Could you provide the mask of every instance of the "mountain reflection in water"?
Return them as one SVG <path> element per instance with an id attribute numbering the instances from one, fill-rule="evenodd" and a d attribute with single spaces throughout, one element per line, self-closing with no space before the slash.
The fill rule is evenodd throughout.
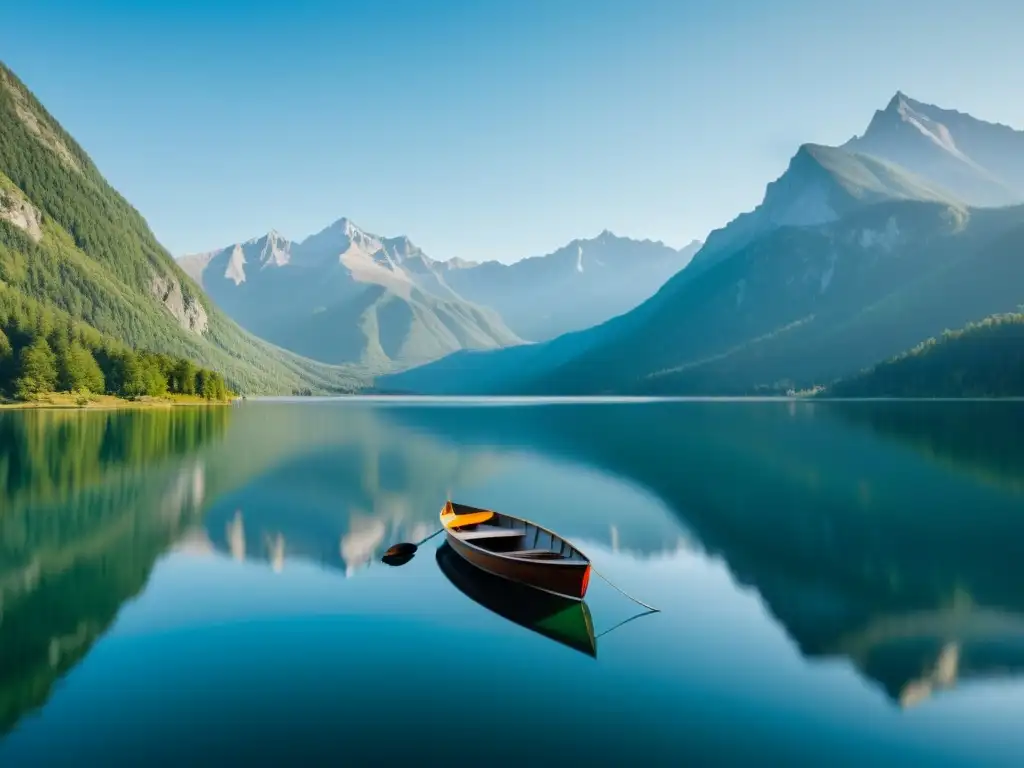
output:
<path id="1" fill-rule="evenodd" d="M 806 659 L 843 659 L 901 708 L 973 679 L 1016 676 L 1024 667 L 1024 454 L 1019 436 L 1024 410 L 1019 404 L 826 402 L 562 404 L 485 407 L 312 401 L 307 403 L 252 402 L 241 407 L 130 413 L 0 413 L 0 727 L 7 731 L 50 698 L 56 681 L 76 666 L 113 624 L 123 604 L 143 592 L 158 559 L 173 553 L 223 557 L 284 573 L 297 562 L 356 579 L 395 541 L 417 541 L 436 528 L 438 509 L 447 497 L 535 519 L 572 540 L 642 565 L 697 555 L 723 563 L 738 586 L 752 590 Z"/>

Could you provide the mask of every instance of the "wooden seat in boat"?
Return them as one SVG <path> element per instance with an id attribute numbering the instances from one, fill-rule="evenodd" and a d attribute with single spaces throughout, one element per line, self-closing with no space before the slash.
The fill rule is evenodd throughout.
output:
<path id="1" fill-rule="evenodd" d="M 506 554 L 513 557 L 534 558 L 555 558 L 562 559 L 563 555 L 548 549 L 533 549 L 531 550 L 514 550 Z"/>
<path id="2" fill-rule="evenodd" d="M 525 535 L 525 531 L 521 529 L 518 530 L 509 528 L 494 526 L 483 526 L 481 525 L 470 531 L 457 531 L 453 534 L 463 540 L 472 540 L 494 538 L 498 538 L 521 537 Z"/>

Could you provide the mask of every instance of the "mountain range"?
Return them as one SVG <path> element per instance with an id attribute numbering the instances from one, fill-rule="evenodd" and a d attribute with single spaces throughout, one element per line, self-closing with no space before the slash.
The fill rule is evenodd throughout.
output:
<path id="1" fill-rule="evenodd" d="M 1012 312 L 1024 301 L 1024 265 L 1017 256 L 1024 243 L 1024 133 L 919 102 L 899 93 L 871 121 L 865 133 L 838 147 L 802 144 L 781 176 L 767 186 L 762 204 L 712 233 L 688 266 L 669 279 L 656 294 L 631 311 L 589 329 L 528 348 L 459 355 L 377 380 L 379 390 L 479 394 L 751 394 L 827 384 L 904 351 L 933 335 L 994 314 Z"/>
<path id="2" fill-rule="evenodd" d="M 529 257 L 510 264 L 493 261 L 480 263 L 451 260 L 443 262 L 446 282 L 461 294 L 477 302 L 494 308 L 518 335 L 531 341 L 546 341 L 562 334 L 585 329 L 632 309 L 654 294 L 666 281 L 687 265 L 703 244 L 696 240 L 677 250 L 660 242 L 619 237 L 606 230 L 593 238 L 575 240 L 547 255 Z"/>
<path id="3" fill-rule="evenodd" d="M 215 251 L 182 257 L 179 263 L 234 320 L 253 333 L 290 350 L 327 363 L 358 363 L 377 368 L 430 361 L 460 350 L 485 350 L 545 340 L 569 331 L 586 328 L 635 307 L 688 262 L 700 245 L 696 242 L 678 251 L 660 243 L 617 237 L 607 231 L 590 240 L 576 240 L 553 253 L 508 264 L 495 261 L 433 260 L 406 237 L 389 238 L 371 234 L 344 218 L 298 243 L 273 233 Z"/>
<path id="4" fill-rule="evenodd" d="M 342 392 L 363 389 L 441 394 L 745 394 L 814 388 L 852 377 L 945 331 L 1020 310 L 1024 264 L 1018 257 L 1024 242 L 1024 132 L 896 94 L 859 135 L 837 147 L 801 144 L 782 175 L 768 185 L 760 205 L 684 249 L 602 234 L 514 264 L 432 259 L 406 237 L 381 237 L 342 219 L 297 243 L 275 233 L 176 262 L 159 243 L 137 211 L 106 182 L 90 159 L 11 71 L 0 65 L 0 319 L 15 327 L 73 327 L 109 341 L 192 360 L 224 374 L 230 387 L 243 393 Z"/>
<path id="5" fill-rule="evenodd" d="M 483 349 L 522 343 L 493 310 L 466 301 L 446 285 L 435 263 L 405 237 L 383 238 L 368 233 L 342 218 L 320 232 L 295 243 L 275 233 L 208 253 L 185 257 L 179 262 L 228 314 L 248 330 L 294 352 L 330 363 L 352 362 L 375 366 L 431 360 L 462 348 Z"/>

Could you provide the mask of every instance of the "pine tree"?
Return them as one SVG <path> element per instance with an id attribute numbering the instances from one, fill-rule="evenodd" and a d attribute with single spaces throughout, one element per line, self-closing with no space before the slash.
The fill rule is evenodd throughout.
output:
<path id="1" fill-rule="evenodd" d="M 57 369 L 55 357 L 46 340 L 43 336 L 38 336 L 32 343 L 22 349 L 19 355 L 18 370 L 18 377 L 15 382 L 15 397 L 19 399 L 29 399 L 36 395 L 54 390 L 57 383 Z"/>
<path id="2" fill-rule="evenodd" d="M 95 393 L 102 393 L 104 389 L 104 376 L 92 353 L 78 341 L 74 341 L 64 349 L 63 353 L 58 353 L 59 386 L 64 391 L 86 390 Z"/>
<path id="3" fill-rule="evenodd" d="M 8 391 L 11 387 L 12 380 L 14 376 L 15 361 L 11 344 L 8 337 L 1 327 L 0 329 L 0 391 Z"/>
<path id="4" fill-rule="evenodd" d="M 214 383 L 214 399 L 223 401 L 228 399 L 227 388 L 223 376 L 217 372 L 213 372 L 212 376 Z"/>
<path id="5" fill-rule="evenodd" d="M 145 394 L 151 396 L 156 397 L 161 396 L 167 393 L 168 382 L 161 368 L 159 359 L 155 356 L 145 355 L 140 357 L 140 364 L 142 379 L 144 383 Z"/>
<path id="6" fill-rule="evenodd" d="M 214 372 L 202 370 L 203 378 L 201 394 L 207 400 L 212 400 L 217 399 L 217 384 Z"/>
<path id="7" fill-rule="evenodd" d="M 177 361 L 172 370 L 170 377 L 171 391 L 181 394 L 196 394 L 196 380 L 197 368 L 191 361 L 183 359 Z"/>
<path id="8" fill-rule="evenodd" d="M 0 328 L 0 360 L 6 359 L 8 357 L 12 356 L 13 352 L 12 347 L 8 338 L 8 337 L 2 328 Z"/>
<path id="9" fill-rule="evenodd" d="M 147 383 L 142 366 L 137 355 L 132 350 L 125 350 L 113 357 L 113 380 L 111 384 L 114 394 L 127 398 L 141 397 L 147 393 Z"/>

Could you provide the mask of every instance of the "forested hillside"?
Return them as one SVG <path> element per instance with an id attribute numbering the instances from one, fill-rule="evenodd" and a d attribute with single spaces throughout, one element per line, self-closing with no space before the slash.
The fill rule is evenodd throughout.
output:
<path id="1" fill-rule="evenodd" d="M 210 400 L 226 400 L 229 394 L 223 376 L 218 372 L 201 368 L 188 359 L 131 348 L 99 333 L 88 325 L 73 320 L 69 315 L 46 308 L 35 301 L 5 288 L 0 288 L 0 395 L 19 400 L 29 400 L 51 392 L 74 392 L 87 399 L 92 394 L 110 394 L 125 398 L 158 397 L 169 393 L 200 396 Z"/>
<path id="2" fill-rule="evenodd" d="M 1014 313 L 992 316 L 957 331 L 948 331 L 938 338 L 931 338 L 904 354 L 880 364 L 857 376 L 837 383 L 825 391 L 826 396 L 847 397 L 1024 397 L 1024 314 Z"/>
<path id="3" fill-rule="evenodd" d="M 349 391 L 357 385 L 353 372 L 305 360 L 248 335 L 215 308 L 154 237 L 141 215 L 105 181 L 91 160 L 9 69 L 0 64 L 0 285 L 60 311 L 131 347 L 194 360 L 197 364 L 222 372 L 231 387 L 244 392 L 290 392 L 298 388 Z"/>

